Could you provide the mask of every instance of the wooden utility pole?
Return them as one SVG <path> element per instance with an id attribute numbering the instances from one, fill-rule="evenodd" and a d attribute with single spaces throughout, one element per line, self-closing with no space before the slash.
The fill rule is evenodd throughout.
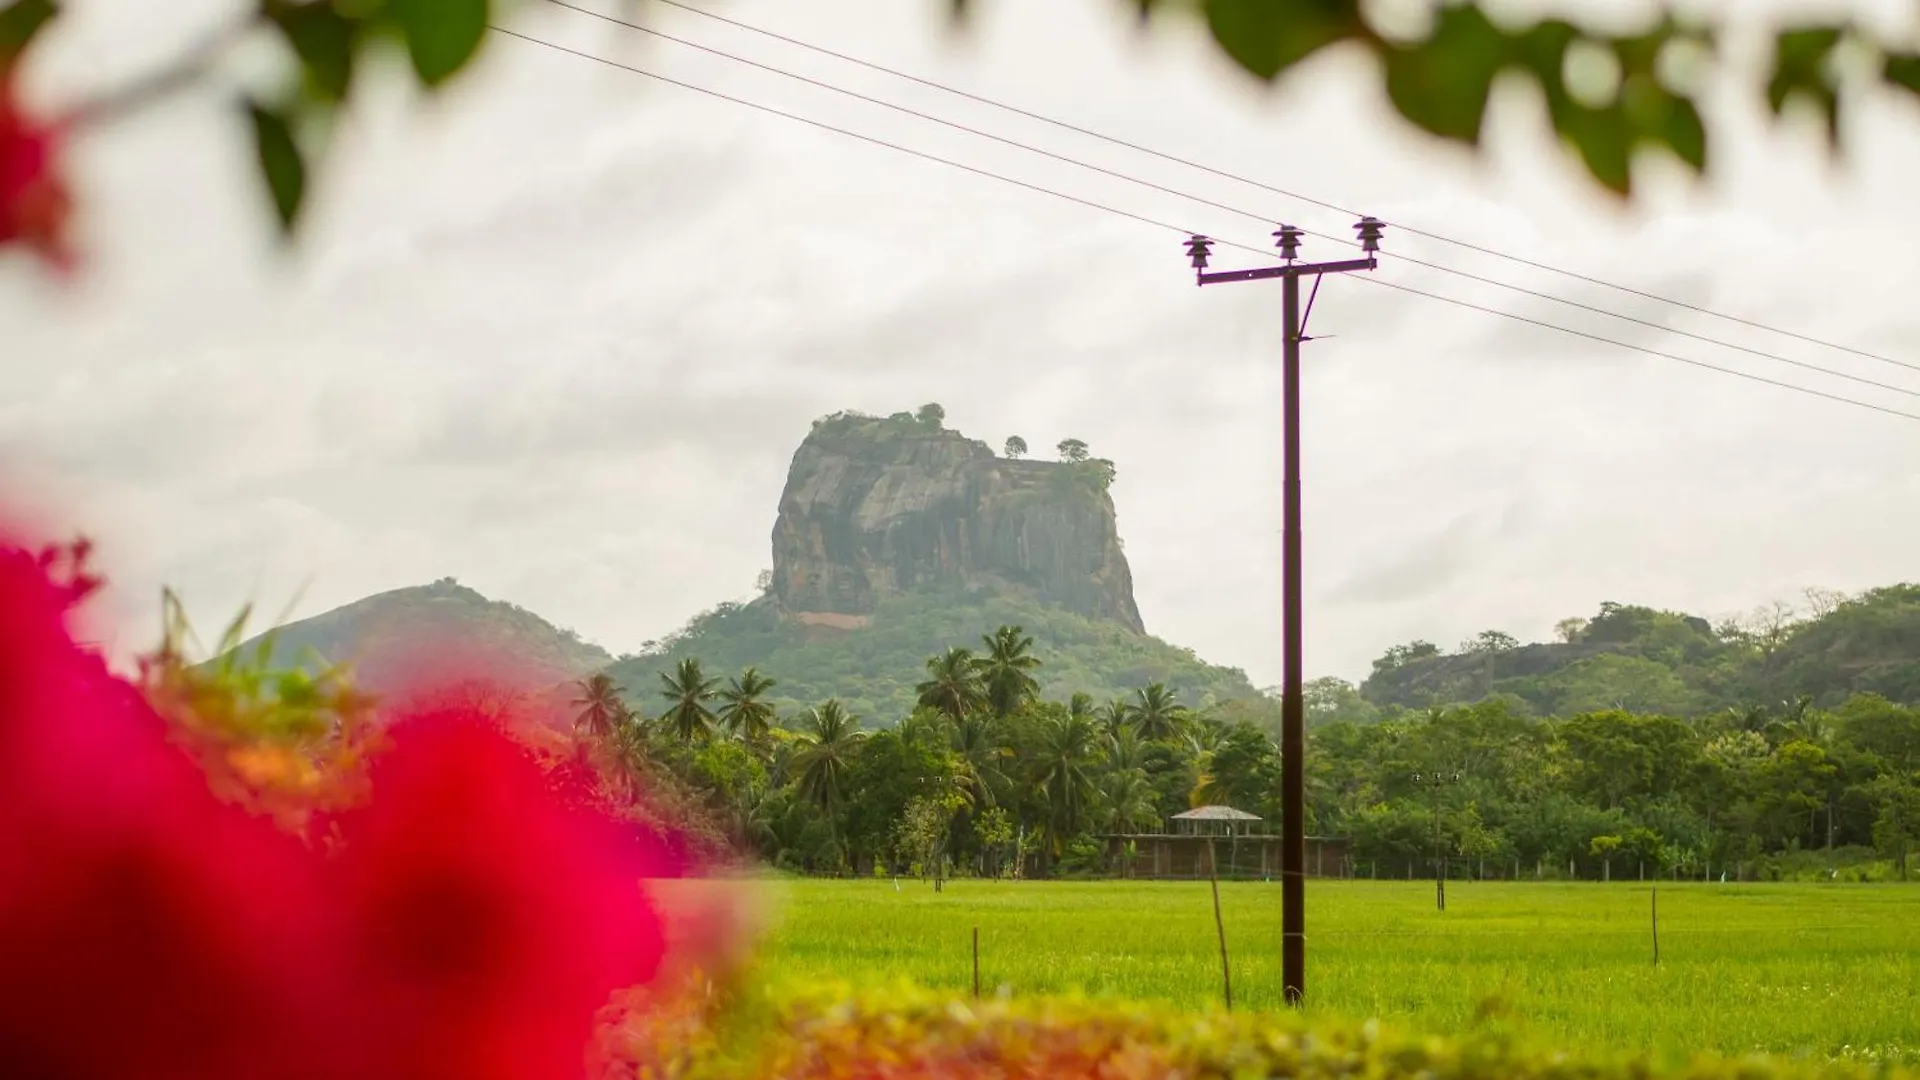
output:
<path id="1" fill-rule="evenodd" d="M 1461 773 L 1417 772 L 1412 775 L 1412 782 L 1433 792 L 1430 810 L 1432 825 L 1437 910 L 1445 912 L 1445 888 L 1447 861 L 1441 842 L 1441 820 L 1439 800 L 1439 791 L 1444 785 L 1460 782 Z"/>
<path id="2" fill-rule="evenodd" d="M 1305 329 L 1322 275 L 1375 269 L 1384 222 L 1365 216 L 1355 226 L 1364 258 L 1316 264 L 1297 263 L 1302 230 L 1286 224 L 1274 233 L 1285 264 L 1253 270 L 1206 273 L 1212 240 L 1199 234 L 1191 237 L 1187 248 L 1199 285 L 1281 278 L 1283 285 L 1284 346 L 1283 353 L 1284 534 L 1283 539 L 1282 854 L 1283 987 L 1286 1003 L 1299 1006 L 1305 994 L 1305 882 L 1304 713 L 1302 643 L 1302 540 L 1301 517 L 1300 346 L 1308 339 Z M 1300 300 L 1300 279 L 1311 276 L 1315 284 L 1303 312 Z"/>

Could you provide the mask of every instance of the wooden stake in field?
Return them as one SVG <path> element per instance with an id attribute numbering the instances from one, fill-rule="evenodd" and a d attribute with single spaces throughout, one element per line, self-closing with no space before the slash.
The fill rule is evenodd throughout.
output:
<path id="1" fill-rule="evenodd" d="M 1658 966 L 1659 960 L 1658 922 L 1657 905 L 1657 885 L 1651 891 L 1651 908 L 1652 930 L 1653 960 L 1654 965 Z"/>
<path id="2" fill-rule="evenodd" d="M 1209 836 L 1208 843 L 1210 880 L 1213 904 L 1222 968 L 1223 986 L 1226 1009 L 1232 1011 L 1232 998 L 1229 957 L 1218 889 L 1217 864 L 1215 858 L 1215 847 L 1213 839 Z"/>
<path id="3" fill-rule="evenodd" d="M 977 1001 L 980 996 L 980 968 L 979 945 L 979 929 L 976 924 L 972 930 L 973 999 Z"/>

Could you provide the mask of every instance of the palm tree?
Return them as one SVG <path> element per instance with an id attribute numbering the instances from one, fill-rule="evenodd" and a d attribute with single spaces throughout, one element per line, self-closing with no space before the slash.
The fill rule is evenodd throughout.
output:
<path id="1" fill-rule="evenodd" d="M 1186 745 L 1196 759 L 1208 758 L 1220 743 L 1225 730 L 1219 722 L 1203 718 L 1196 718 L 1189 714 L 1181 731 Z"/>
<path id="2" fill-rule="evenodd" d="M 1117 735 L 1122 729 L 1131 725 L 1133 718 L 1133 706 L 1123 695 L 1099 706 L 1096 710 L 1096 714 L 1109 735 Z"/>
<path id="3" fill-rule="evenodd" d="M 1146 762 L 1144 747 L 1135 731 L 1130 727 L 1124 727 L 1105 736 L 1106 744 L 1105 749 L 1107 766 L 1110 772 L 1122 772 L 1134 769 L 1144 770 Z"/>
<path id="4" fill-rule="evenodd" d="M 958 760 L 956 772 L 964 779 L 974 805 L 983 808 L 989 808 L 996 804 L 996 791 L 1010 785 L 1001 763 L 1013 756 L 1014 751 L 1003 743 L 990 719 L 976 715 L 968 717 L 955 725 L 951 735 L 951 746 Z"/>
<path id="5" fill-rule="evenodd" d="M 748 667 L 740 676 L 731 680 L 727 688 L 718 692 L 716 696 L 725 703 L 718 713 L 718 720 L 733 734 L 756 746 L 765 739 L 776 717 L 775 707 L 761 699 L 763 695 L 776 685 L 776 681 L 761 674 L 753 667 Z"/>
<path id="6" fill-rule="evenodd" d="M 1071 693 L 1067 708 L 1070 715 L 1083 716 L 1097 725 L 1099 720 L 1099 711 L 1094 704 L 1092 695 L 1082 692 Z"/>
<path id="7" fill-rule="evenodd" d="M 936 710 L 957 724 L 987 704 L 986 685 L 978 662 L 969 649 L 954 646 L 941 656 L 929 658 L 925 663 L 929 678 L 916 686 L 918 705 Z"/>
<path id="8" fill-rule="evenodd" d="M 996 715 L 1003 717 L 1010 715 L 1038 695 L 1039 685 L 1030 672 L 1041 665 L 1041 661 L 1030 653 L 1034 643 L 1033 638 L 1025 635 L 1021 627 L 1003 625 L 991 635 L 982 638 L 986 651 L 978 662 L 985 683 L 988 700 Z"/>
<path id="9" fill-rule="evenodd" d="M 1197 764 L 1199 774 L 1195 785 L 1189 793 L 1189 805 L 1194 808 L 1216 805 L 1226 805 L 1229 800 L 1228 793 L 1212 770 L 1209 755 Z"/>
<path id="10" fill-rule="evenodd" d="M 1097 756 L 1098 732 L 1089 716 L 1068 714 L 1050 719 L 1043 728 L 1035 766 L 1035 782 L 1047 800 L 1049 812 L 1046 828 L 1049 851 L 1056 856 L 1063 850 L 1065 837 L 1077 831 L 1083 822 L 1094 791 L 1092 766 Z"/>
<path id="11" fill-rule="evenodd" d="M 1810 711 L 1812 697 L 1803 696 L 1792 702 L 1782 702 L 1783 716 L 1766 724 L 1765 733 L 1777 744 L 1798 740 L 1824 747 L 1830 745 L 1833 732 L 1832 727 L 1820 712 Z"/>
<path id="12" fill-rule="evenodd" d="M 580 695 L 571 702 L 582 709 L 574 719 L 574 728 L 597 742 L 613 736 L 628 716 L 628 711 L 620 696 L 619 688 L 607 674 L 597 673 L 577 684 Z"/>
<path id="13" fill-rule="evenodd" d="M 831 699 L 804 713 L 797 747 L 790 766 L 797 771 L 797 789 L 802 796 L 821 808 L 831 822 L 844 791 L 854 756 L 866 733 L 860 730 L 858 718 L 846 712 L 837 699 Z"/>
<path id="14" fill-rule="evenodd" d="M 689 742 L 710 736 L 715 717 L 706 703 L 712 699 L 718 680 L 706 677 L 697 659 L 688 658 L 680 661 L 672 674 L 661 672 L 662 694 L 670 703 L 662 718 L 682 741 Z"/>
<path id="15" fill-rule="evenodd" d="M 1136 692 L 1136 700 L 1131 707 L 1133 722 L 1143 739 L 1150 741 L 1161 741 L 1173 738 L 1185 727 L 1189 717 L 1189 711 L 1178 702 L 1177 695 L 1163 683 L 1155 682 Z"/>
<path id="16" fill-rule="evenodd" d="M 1155 793 L 1143 769 L 1133 768 L 1110 773 L 1103 784 L 1098 805 L 1098 824 L 1113 833 L 1127 833 L 1154 826 L 1159 822 Z"/>
<path id="17" fill-rule="evenodd" d="M 1230 794 L 1215 771 L 1215 753 L 1221 741 L 1222 728 L 1216 723 L 1202 719 L 1190 721 L 1184 728 L 1182 741 L 1192 761 L 1197 779 L 1188 796 L 1189 806 L 1196 808 L 1209 805 L 1224 805 L 1230 802 Z"/>
<path id="18" fill-rule="evenodd" d="M 639 797 L 646 779 L 649 759 L 646 724 L 636 716 L 630 716 L 619 724 L 608 744 L 609 754 L 609 773 L 617 789 L 631 799 Z"/>

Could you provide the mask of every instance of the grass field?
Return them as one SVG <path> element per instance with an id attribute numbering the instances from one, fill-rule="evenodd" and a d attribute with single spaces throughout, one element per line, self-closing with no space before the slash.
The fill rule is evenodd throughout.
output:
<path id="1" fill-rule="evenodd" d="M 1660 965 L 1655 967 L 1647 885 L 1452 883 L 1445 914 L 1434 911 L 1431 883 L 1315 882 L 1309 898 L 1309 1010 L 1351 1017 L 1373 1017 L 1420 1030 L 1461 1031 L 1492 1001 L 1523 1034 L 1563 1045 L 1681 1056 L 1697 1051 L 1778 1053 L 1920 1062 L 1920 889 L 1895 886 L 1670 884 L 1659 887 Z M 941 895 L 922 882 L 793 880 L 768 883 L 771 923 L 759 957 L 759 977 L 883 984 L 899 978 L 964 993 L 971 985 L 970 934 L 980 927 L 983 993 L 1002 988 L 1018 996 L 1076 991 L 1204 1007 L 1221 1000 L 1219 960 L 1207 883 L 952 882 Z M 1234 882 L 1221 886 L 1237 1008 L 1280 1007 L 1278 885 Z"/>

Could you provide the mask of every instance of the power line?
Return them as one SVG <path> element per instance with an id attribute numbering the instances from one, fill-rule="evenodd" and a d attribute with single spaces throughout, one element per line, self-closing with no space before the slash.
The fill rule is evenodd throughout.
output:
<path id="1" fill-rule="evenodd" d="M 1322 208 L 1355 216 L 1358 212 L 1327 201 L 1146 146 L 891 67 L 857 57 L 694 6 L 681 0 L 654 0 L 660 3 L 759 35 L 1107 143 Z M 1394 228 L 1413 235 L 1675 307 L 1864 358 L 1912 370 L 1920 370 L 1920 365 L 1766 324 L 1477 244 L 1396 222 L 1389 222 Z"/>
<path id="2" fill-rule="evenodd" d="M 1746 379 L 1771 386 L 1794 390 L 1837 402 L 1854 405 L 1905 419 L 1920 420 L 1920 415 L 1781 381 L 1737 369 L 1718 366 L 1680 355 L 1633 344 L 1466 301 L 1429 292 L 1376 277 L 1359 277 L 1360 281 L 1499 316 L 1523 323 L 1551 330 Z"/>
<path id="3" fill-rule="evenodd" d="M 716 48 L 631 21 L 585 8 L 564 0 L 548 0 L 557 6 L 708 54 L 972 135 L 1175 197 L 1265 223 L 1273 221 L 1269 215 L 1217 201 L 977 128 Z M 1920 398 L 1920 391 L 1658 323 L 1395 252 L 1396 260 L 1606 317 L 1864 385 L 1879 390 Z M 1302 228 L 1303 233 L 1345 245 L 1357 246 L 1353 239 Z"/>
<path id="4" fill-rule="evenodd" d="M 945 165 L 1161 228 L 1182 231 L 1177 226 L 1078 196 L 1062 192 L 988 170 L 803 116 L 618 61 L 582 51 L 496 25 L 489 25 L 493 31 L 561 52 L 623 70 L 718 99 Z"/>
<path id="5" fill-rule="evenodd" d="M 1193 230 L 1174 224 L 834 125 L 669 76 L 495 25 L 489 29 L 516 39 L 649 78 L 718 99 L 1032 191 L 1185 236 L 1193 235 Z M 1920 421 L 1920 415 L 1781 381 L 1570 328 L 1372 277 L 1357 279 L 1438 301 L 1637 352 L 1865 409 L 1908 420 Z M 1271 254 L 1264 248 L 1221 239 L 1221 245 L 1263 255 Z"/>

